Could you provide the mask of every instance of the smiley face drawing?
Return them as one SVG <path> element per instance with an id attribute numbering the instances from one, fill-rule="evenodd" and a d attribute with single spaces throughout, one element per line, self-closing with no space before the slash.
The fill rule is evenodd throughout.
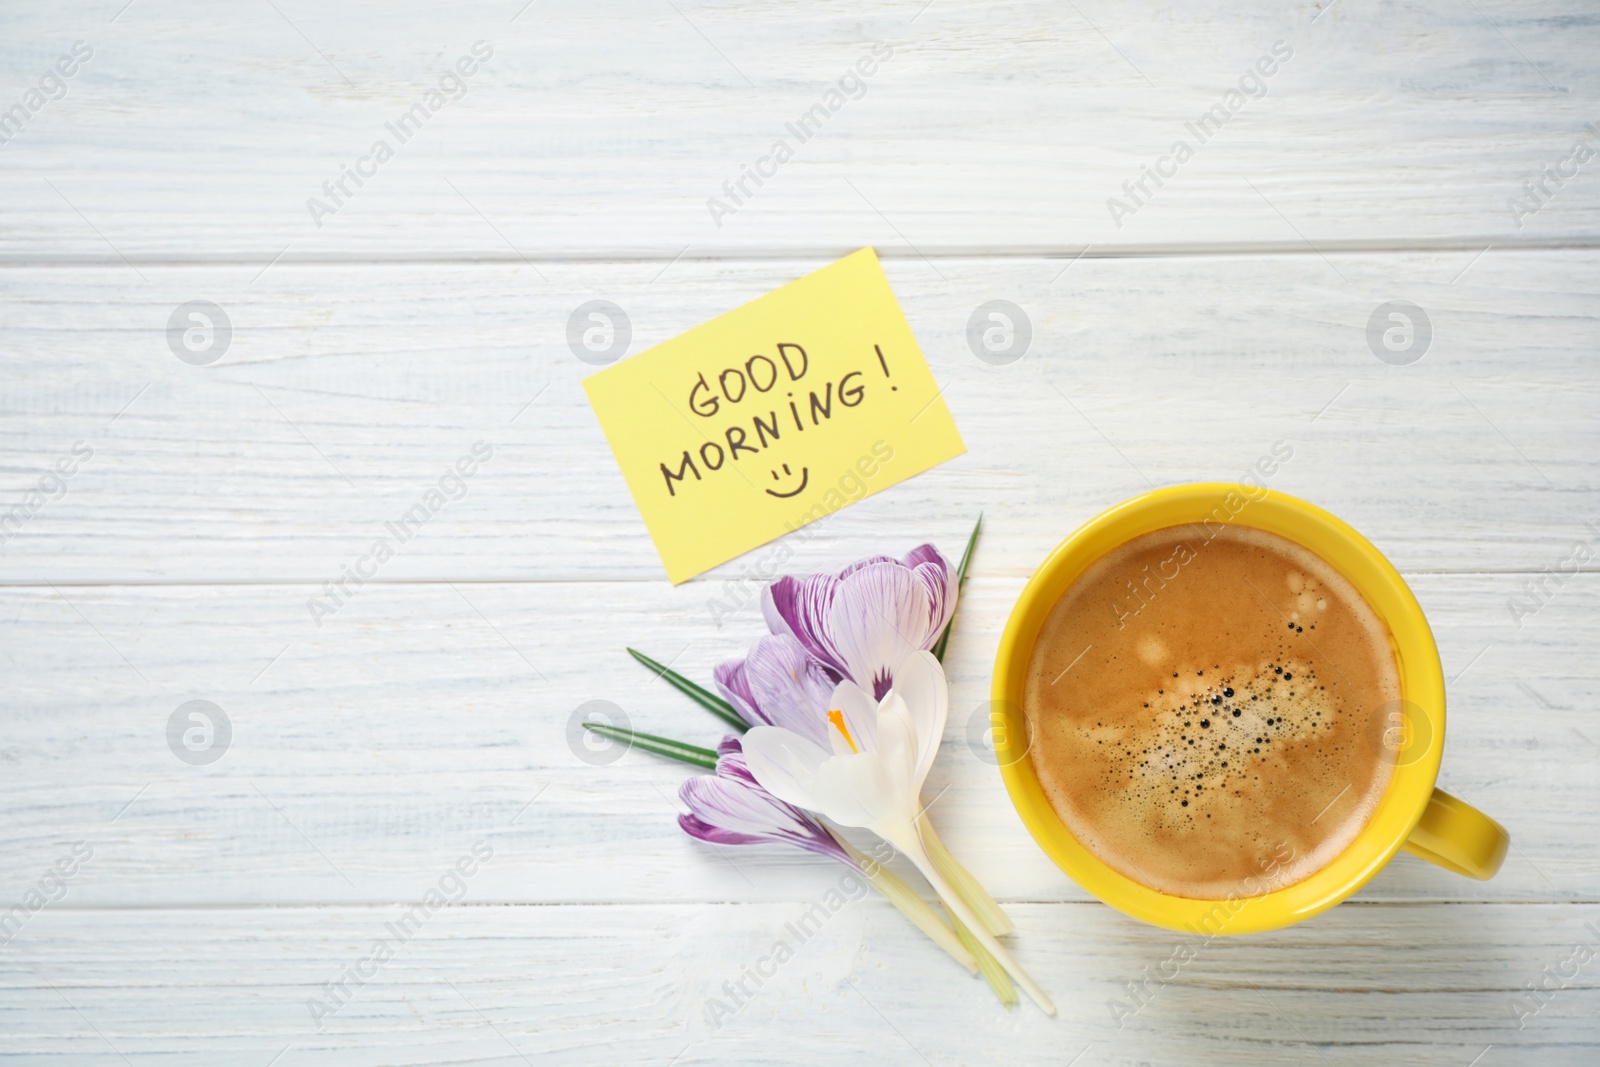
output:
<path id="1" fill-rule="evenodd" d="M 769 488 L 764 491 L 777 498 L 790 499 L 805 490 L 808 482 L 809 472 L 807 467 L 802 467 L 800 485 L 789 492 L 779 492 Z M 784 464 L 782 468 L 784 475 L 792 477 L 792 472 L 788 464 Z M 770 473 L 775 481 L 780 479 L 778 472 L 774 470 Z"/>

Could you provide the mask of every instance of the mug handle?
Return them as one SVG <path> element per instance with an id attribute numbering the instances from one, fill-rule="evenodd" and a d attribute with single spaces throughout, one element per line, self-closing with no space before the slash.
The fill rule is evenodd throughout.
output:
<path id="1" fill-rule="evenodd" d="M 1469 804 L 1436 787 L 1418 825 L 1401 847 L 1407 852 L 1452 872 L 1480 880 L 1491 879 L 1502 865 L 1510 843 L 1509 833 L 1498 822 Z"/>

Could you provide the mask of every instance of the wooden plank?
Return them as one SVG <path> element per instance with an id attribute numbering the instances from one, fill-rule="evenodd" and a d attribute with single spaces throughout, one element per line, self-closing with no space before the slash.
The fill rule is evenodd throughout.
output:
<path id="1" fill-rule="evenodd" d="M 982 984 L 945 960 L 892 909 L 876 900 L 845 903 L 802 940 L 789 931 L 814 902 L 802 896 L 770 904 L 523 908 L 460 906 L 436 912 L 395 956 L 347 986 L 353 992 L 338 1010 L 313 1018 L 309 1005 L 371 954 L 405 907 L 49 912 L 0 953 L 0 1054 L 17 1063 L 128 1061 L 165 1067 L 217 1062 L 357 1065 L 701 1063 L 789 1064 L 803 1047 L 807 1062 L 860 1062 L 864 1050 L 888 1064 L 989 1064 L 1003 1047 L 1006 1062 L 1099 1065 L 1253 1062 L 1278 1067 L 1379 1062 L 1404 1067 L 1471 1062 L 1588 1065 L 1600 1043 L 1600 998 L 1592 966 L 1571 966 L 1575 946 L 1600 943 L 1597 905 L 1345 906 L 1289 932 L 1205 941 L 1141 927 L 1097 905 L 1018 905 L 1017 955 L 1057 1000 L 1061 1015 L 1052 1021 L 1027 1005 L 1008 1016 Z M 1547 970 L 1565 973 L 1536 1014 L 1520 1015 L 1513 1005 Z M 751 995 L 714 1030 L 707 1023 L 708 1000 L 733 1004 L 723 985 L 744 980 Z M 759 983 L 749 977 L 781 938 L 795 954 Z M 1112 1013 L 1148 975 L 1155 976 L 1137 1014 Z"/>
<path id="2" fill-rule="evenodd" d="M 382 581 L 659 578 L 660 564 L 579 387 L 592 368 L 569 350 L 565 325 L 576 306 L 600 294 L 622 305 L 633 322 L 633 353 L 821 265 L 816 261 L 682 261 L 672 264 L 543 264 L 548 284 L 528 265 L 397 265 L 377 267 L 139 268 L 68 268 L 0 270 L 7 305 L 0 440 L 7 510 L 81 440 L 95 455 L 0 548 L 0 581 L 34 583 L 308 581 L 334 579 L 480 439 L 496 450 L 468 488 L 382 569 Z M 1232 256 L 1144 260 L 985 259 L 888 263 L 888 271 L 969 448 L 967 455 L 825 520 L 814 531 L 844 558 L 879 549 L 886 529 L 956 541 L 981 509 L 1004 517 L 989 572 L 1021 576 L 1079 521 L 1154 484 L 1241 477 L 1280 440 L 1295 451 L 1269 484 L 1319 502 L 1354 523 L 1406 570 L 1534 571 L 1563 559 L 1600 514 L 1594 495 L 1600 440 L 1591 349 L 1600 314 L 1600 252 L 1490 253 L 1484 255 Z M 967 344 L 968 319 L 992 298 L 1018 303 L 1034 327 L 1028 353 L 1007 367 L 981 362 Z M 1433 324 L 1429 351 L 1409 367 L 1380 362 L 1368 344 L 1367 327 L 1381 302 L 1414 300 Z M 168 317 L 196 298 L 224 306 L 234 329 L 226 352 L 209 367 L 180 362 L 168 345 Z M 702 591 L 771 566 L 760 550 L 707 576 Z"/>
<path id="3" fill-rule="evenodd" d="M 716 628 L 698 591 L 654 582 L 370 585 L 318 629 L 308 617 L 305 586 L 10 588 L 1 591 L 8 708 L 0 786 L 0 851 L 14 859 L 0 875 L 0 900 L 16 899 L 80 839 L 95 853 L 70 888 L 73 905 L 114 906 L 365 903 L 404 899 L 415 879 L 484 837 L 498 858 L 473 885 L 476 902 L 773 901 L 836 877 L 826 864 L 776 849 L 712 849 L 680 834 L 674 794 L 691 769 L 637 752 L 587 763 L 568 742 L 570 719 L 589 700 L 612 701 L 635 727 L 709 746 L 722 736 L 721 724 L 626 657 L 624 643 L 645 649 L 696 679 L 764 632 L 754 602 Z M 1523 579 L 1519 575 L 1413 576 L 1440 643 L 1452 698 L 1442 783 L 1507 824 L 1517 846 L 1497 880 L 1472 883 L 1401 855 L 1361 896 L 1383 901 L 1593 901 L 1600 897 L 1600 857 L 1570 844 L 1595 837 L 1600 786 L 1594 775 L 1600 673 L 1588 653 L 1600 636 L 1600 576 L 1573 579 L 1519 628 L 1505 607 Z M 945 838 L 1004 899 L 1085 900 L 1032 843 L 1006 800 L 997 769 L 970 747 L 970 722 L 987 723 L 987 685 L 996 643 L 1022 579 L 990 575 L 990 562 L 1011 540 L 998 514 L 978 555 L 951 650 L 952 716 L 927 791 Z M 168 747 L 167 724 L 182 703 L 212 700 L 231 722 L 231 747 L 212 765 L 187 765 Z M 809 546 L 796 568 L 838 561 Z"/>
<path id="4" fill-rule="evenodd" d="M 107 13 L 94 3 L 6 10 L 0 40 L 9 93 L 21 94 L 81 38 L 94 55 L 3 149 L 0 188 L 7 214 L 0 251 L 10 262 L 219 260 L 260 266 L 272 259 L 575 256 L 796 253 L 831 255 L 874 241 L 907 256 L 978 250 L 1162 249 L 1204 247 L 1383 247 L 1590 244 L 1600 239 L 1600 186 L 1585 169 L 1552 187 L 1540 168 L 1567 162 L 1596 117 L 1595 18 L 1582 0 L 1550 0 L 1513 9 L 1430 0 L 1399 9 L 1369 0 L 1288 9 L 1265 1 L 1173 16 L 1162 4 L 859 5 L 778 13 L 726 5 L 452 5 L 447 13 L 418 0 L 369 16 L 294 1 L 223 9 L 193 0 Z M 494 55 L 405 139 L 390 131 L 478 42 Z M 1525 218 L 1509 206 L 1530 180 L 1547 184 Z M 827 118 L 804 140 L 789 129 L 815 106 Z M 877 64 L 872 76 L 837 87 L 858 63 Z M 757 163 L 771 174 L 758 188 L 743 175 Z M 779 139 L 794 153 L 781 165 L 768 162 Z M 1227 122 L 1202 131 L 1196 124 L 1215 109 Z M 1180 140 L 1194 152 L 1181 166 L 1171 160 Z M 1149 167 L 1171 174 L 1158 188 L 1145 176 Z M 730 217 L 712 213 L 713 196 L 734 208 Z M 368 173 L 358 186 L 343 175 L 357 165 Z M 373 163 L 381 139 L 394 157 Z"/>

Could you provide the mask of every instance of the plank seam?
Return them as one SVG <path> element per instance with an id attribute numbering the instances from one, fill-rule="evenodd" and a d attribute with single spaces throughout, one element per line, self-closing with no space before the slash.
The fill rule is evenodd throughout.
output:
<path id="1" fill-rule="evenodd" d="M 1319 256 L 1329 254 L 1401 254 L 1448 252 L 1481 254 L 1489 246 L 1498 252 L 1589 251 L 1600 249 L 1600 235 L 1577 234 L 1538 238 L 1498 235 L 1396 241 L 1389 239 L 1321 239 L 1313 250 L 1301 242 L 1208 242 L 1138 245 L 924 246 L 919 251 L 876 246 L 880 259 L 894 261 L 985 259 L 1123 259 L 1243 256 Z M 399 252 L 390 255 L 341 253 L 282 255 L 272 265 L 333 266 L 527 265 L 531 263 L 643 263 L 810 260 L 834 260 L 857 250 L 857 246 L 796 246 L 784 248 L 713 248 L 694 251 L 617 248 L 524 255 L 490 250 L 437 253 Z M 262 258 L 225 254 L 176 258 L 132 255 L 126 259 L 95 254 L 23 255 L 0 253 L 0 269 L 32 269 L 48 267 L 122 268 L 128 265 L 178 268 L 208 266 L 258 267 Z"/>

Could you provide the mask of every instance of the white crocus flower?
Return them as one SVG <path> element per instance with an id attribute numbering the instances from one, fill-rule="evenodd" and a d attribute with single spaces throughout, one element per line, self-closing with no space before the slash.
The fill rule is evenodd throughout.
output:
<path id="1" fill-rule="evenodd" d="M 764 725 L 751 728 L 742 741 L 749 770 L 762 787 L 783 801 L 817 813 L 840 824 L 870 829 L 912 860 L 948 908 L 1047 1014 L 1055 1014 L 1054 1004 L 989 931 L 930 858 L 918 831 L 921 789 L 942 737 L 948 711 L 948 690 L 942 669 L 933 654 L 921 650 L 906 659 L 895 674 L 892 687 L 880 701 L 850 681 L 841 682 L 833 692 L 827 734 L 830 750 L 787 728 Z"/>

